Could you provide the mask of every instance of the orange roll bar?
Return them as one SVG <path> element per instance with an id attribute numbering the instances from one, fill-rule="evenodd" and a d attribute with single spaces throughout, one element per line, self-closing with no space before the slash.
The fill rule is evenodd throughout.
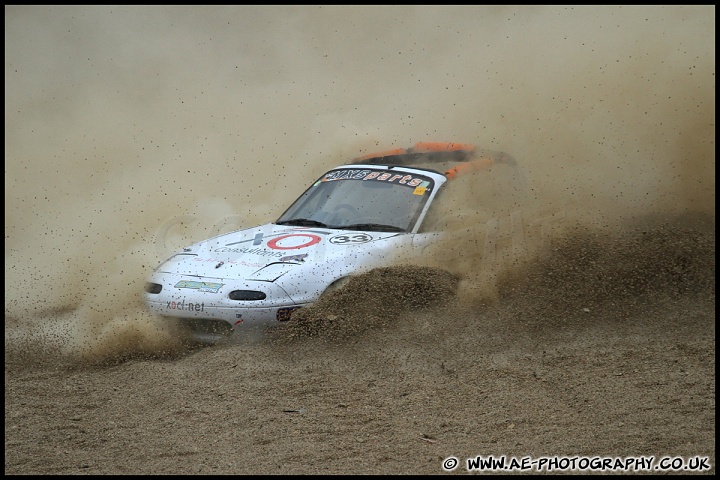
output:
<path id="1" fill-rule="evenodd" d="M 372 158 L 389 156 L 394 155 L 398 155 L 407 153 L 407 150 L 402 148 L 397 148 L 393 149 L 369 154 L 358 157 L 354 160 L 357 161 L 364 160 Z"/>
<path id="2" fill-rule="evenodd" d="M 465 150 L 472 151 L 475 149 L 475 145 L 449 142 L 418 142 L 411 148 L 412 152 L 421 153 L 436 152 Z"/>

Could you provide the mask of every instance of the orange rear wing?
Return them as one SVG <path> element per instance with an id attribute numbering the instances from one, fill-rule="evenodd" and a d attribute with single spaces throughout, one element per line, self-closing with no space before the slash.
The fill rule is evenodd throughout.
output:
<path id="1" fill-rule="evenodd" d="M 495 163 L 494 159 L 487 157 L 483 157 L 474 160 L 462 163 L 444 172 L 445 176 L 451 181 L 459 175 L 470 173 L 492 167 Z"/>
<path id="2" fill-rule="evenodd" d="M 516 165 L 516 160 L 511 156 L 503 152 L 495 152 L 491 155 L 487 155 L 487 152 L 483 152 L 486 154 L 470 161 L 464 162 L 444 172 L 445 175 L 450 181 L 460 175 L 486 169 L 498 164 Z"/>
<path id="3" fill-rule="evenodd" d="M 420 163 L 431 163 L 458 162 L 458 164 L 443 173 L 450 181 L 460 175 L 489 168 L 497 163 L 504 163 L 512 165 L 516 163 L 513 157 L 503 152 L 479 150 L 472 144 L 448 142 L 419 142 L 409 148 L 396 148 L 369 154 L 354 159 L 350 162 L 354 164 L 364 163 L 378 165 L 402 165 L 409 166 Z"/>

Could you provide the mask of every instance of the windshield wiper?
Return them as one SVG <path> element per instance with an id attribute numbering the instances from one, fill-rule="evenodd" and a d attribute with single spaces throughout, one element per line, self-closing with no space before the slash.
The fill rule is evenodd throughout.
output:
<path id="1" fill-rule="evenodd" d="M 335 228 L 347 230 L 364 230 L 373 231 L 396 232 L 403 232 L 407 231 L 403 228 L 392 225 L 381 224 L 375 223 L 359 223 L 350 225 L 336 226 Z"/>
<path id="2" fill-rule="evenodd" d="M 297 218 L 295 219 L 285 220 L 274 222 L 278 225 L 283 225 L 304 226 L 311 226 L 325 228 L 329 228 L 326 224 L 315 220 L 303 218 Z"/>

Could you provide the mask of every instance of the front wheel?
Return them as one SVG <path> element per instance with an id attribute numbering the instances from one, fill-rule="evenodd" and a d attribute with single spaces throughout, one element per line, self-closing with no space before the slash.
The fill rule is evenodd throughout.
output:
<path id="1" fill-rule="evenodd" d="M 343 277 L 334 281 L 332 284 L 327 287 L 321 295 L 320 299 L 326 298 L 327 296 L 332 294 L 338 291 L 344 287 L 349 282 L 351 277 Z"/>

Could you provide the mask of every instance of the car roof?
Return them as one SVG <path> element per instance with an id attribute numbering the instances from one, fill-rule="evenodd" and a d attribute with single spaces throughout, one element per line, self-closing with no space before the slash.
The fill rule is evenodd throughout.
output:
<path id="1" fill-rule="evenodd" d="M 441 174 L 451 180 L 458 175 L 487 168 L 499 163 L 516 164 L 515 159 L 504 152 L 478 149 L 475 145 L 449 142 L 419 142 L 408 148 L 397 148 L 369 154 L 353 159 L 349 165 L 366 165 L 399 166 L 415 168 Z"/>

